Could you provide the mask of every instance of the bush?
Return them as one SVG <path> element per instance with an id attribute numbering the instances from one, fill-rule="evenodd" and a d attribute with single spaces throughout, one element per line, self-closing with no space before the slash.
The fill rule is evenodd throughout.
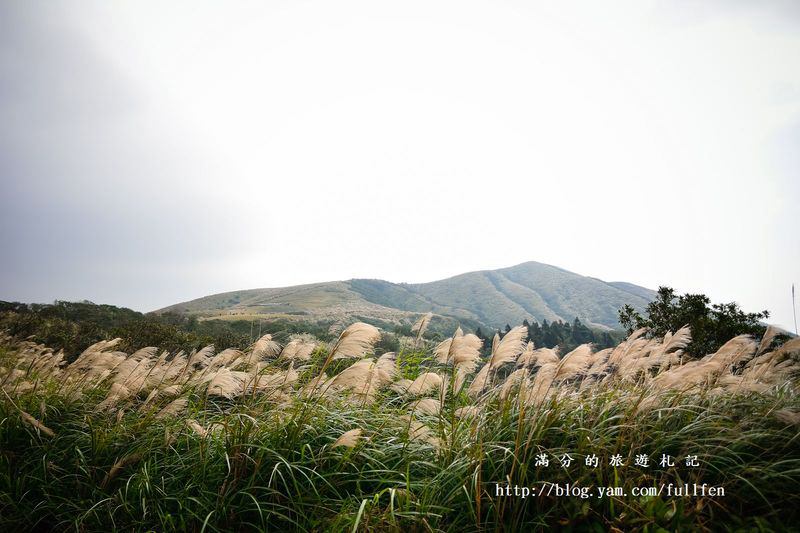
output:
<path id="1" fill-rule="evenodd" d="M 628 304 L 619 310 L 619 321 L 629 334 L 640 328 L 649 328 L 649 336 L 662 336 L 669 332 L 673 332 L 687 325 L 690 326 L 693 340 L 687 349 L 688 353 L 698 357 L 715 352 L 726 342 L 737 335 L 746 334 L 762 336 L 766 328 L 760 321 L 769 317 L 769 312 L 765 310 L 759 313 L 744 313 L 737 303 L 715 304 L 709 306 L 710 300 L 705 294 L 692 294 L 676 295 L 674 289 L 662 286 L 658 288 L 657 298 L 646 307 L 644 318 Z"/>

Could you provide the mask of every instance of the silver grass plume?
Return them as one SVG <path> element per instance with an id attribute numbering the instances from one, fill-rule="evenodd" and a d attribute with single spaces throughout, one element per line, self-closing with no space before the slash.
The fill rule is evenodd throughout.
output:
<path id="1" fill-rule="evenodd" d="M 413 382 L 412 380 L 403 378 L 397 381 L 391 385 L 391 389 L 401 394 L 405 394 L 410 386 Z"/>
<path id="2" fill-rule="evenodd" d="M 251 354 L 256 360 L 264 358 L 271 358 L 275 357 L 280 353 L 281 349 L 279 344 L 273 340 L 271 334 L 264 335 L 255 342 L 251 351 Z"/>
<path id="3" fill-rule="evenodd" d="M 285 346 L 280 355 L 280 359 L 296 360 L 303 361 L 308 361 L 311 355 L 316 347 L 316 343 L 312 342 L 304 341 L 300 339 L 293 339 Z"/>
<path id="4" fill-rule="evenodd" d="M 232 371 L 226 368 L 222 368 L 217 370 L 208 382 L 207 391 L 208 395 L 231 398 L 242 393 L 245 382 L 249 379 L 249 374 L 245 372 Z"/>
<path id="5" fill-rule="evenodd" d="M 637 340 L 638 340 L 647 332 L 647 328 L 640 328 L 631 333 L 628 338 L 616 346 L 609 357 L 608 364 L 614 366 L 618 365 L 629 353 L 634 346 Z"/>
<path id="6" fill-rule="evenodd" d="M 330 446 L 333 448 L 342 446 L 346 447 L 351 448 L 355 447 L 362 438 L 363 429 L 359 428 L 353 429 L 345 432 Z"/>
<path id="7" fill-rule="evenodd" d="M 134 464 L 141 460 L 141 454 L 135 453 L 128 456 L 118 459 L 113 465 L 100 484 L 101 488 L 105 489 L 113 479 L 117 477 L 120 472 L 127 466 Z"/>
<path id="8" fill-rule="evenodd" d="M 174 384 L 158 388 L 154 388 L 149 394 L 139 409 L 143 410 L 154 401 L 166 398 L 173 398 L 181 393 L 183 388 L 180 384 Z"/>
<path id="9" fill-rule="evenodd" d="M 770 324 L 766 329 L 761 341 L 759 344 L 755 354 L 756 357 L 760 355 L 765 352 L 777 335 L 784 333 L 781 329 L 776 327 Z"/>
<path id="10" fill-rule="evenodd" d="M 451 353 L 450 358 L 456 368 L 469 373 L 474 372 L 477 362 L 480 357 L 480 352 L 483 342 L 480 338 L 473 334 L 466 334 L 455 339 L 451 345 L 450 350 Z"/>
<path id="11" fill-rule="evenodd" d="M 377 359 L 376 364 L 376 368 L 385 374 L 387 379 L 390 381 L 394 380 L 397 376 L 399 372 L 396 362 L 396 352 L 386 352 Z"/>
<path id="12" fill-rule="evenodd" d="M 705 356 L 702 360 L 713 364 L 717 366 L 719 370 L 726 368 L 736 363 L 750 359 L 756 352 L 757 346 L 752 337 L 748 335 L 740 335 L 728 341 L 724 344 L 713 354 Z"/>
<path id="13" fill-rule="evenodd" d="M 506 335 L 500 340 L 496 333 L 493 343 L 492 353 L 488 362 L 481 369 L 469 387 L 467 392 L 471 397 L 476 397 L 489 385 L 494 370 L 505 364 L 516 361 L 520 354 L 522 354 L 526 347 L 525 339 L 527 335 L 527 328 L 524 326 L 516 326 L 506 333 Z"/>
<path id="14" fill-rule="evenodd" d="M 193 352 L 188 358 L 185 365 L 177 379 L 181 379 L 188 375 L 189 375 L 199 368 L 205 369 L 212 359 L 215 349 L 213 345 L 209 345 L 198 351 Z"/>
<path id="15" fill-rule="evenodd" d="M 530 384 L 525 384 L 524 389 L 522 386 L 520 391 L 522 403 L 531 403 L 535 405 L 540 405 L 548 396 L 552 390 L 554 379 L 558 369 L 558 363 L 549 363 L 541 366 Z"/>
<path id="16" fill-rule="evenodd" d="M 361 357 L 372 351 L 373 346 L 380 338 L 380 331 L 374 326 L 361 322 L 357 322 L 347 327 L 341 334 L 329 354 L 328 358 L 332 360 Z"/>
<path id="17" fill-rule="evenodd" d="M 298 381 L 299 375 L 292 363 L 287 370 L 283 371 L 271 372 L 264 374 L 260 374 L 256 368 L 248 375 L 242 387 L 243 392 L 250 393 L 250 392 L 265 393 L 275 393 L 283 389 L 288 389 Z"/>
<path id="18" fill-rule="evenodd" d="M 437 416 L 441 410 L 442 404 L 439 400 L 432 398 L 423 398 L 413 403 L 412 408 L 414 412 L 421 414 L 433 416 Z"/>
<path id="19" fill-rule="evenodd" d="M 106 398 L 97 406 L 98 410 L 104 410 L 112 407 L 131 396 L 132 392 L 125 386 L 119 383 L 113 383 Z"/>
<path id="20" fill-rule="evenodd" d="M 451 354 L 451 347 L 453 340 L 463 335 L 463 330 L 459 327 L 458 327 L 451 338 L 448 338 L 438 344 L 434 349 L 433 353 L 439 363 L 446 364 L 450 362 Z"/>
<path id="21" fill-rule="evenodd" d="M 519 387 L 522 383 L 526 382 L 530 374 L 530 370 L 526 367 L 522 367 L 511 373 L 504 381 L 500 389 L 499 396 L 502 401 L 509 397 L 514 388 Z"/>
<path id="22" fill-rule="evenodd" d="M 558 354 L 558 348 L 542 348 L 536 349 L 529 353 L 527 347 L 525 351 L 517 360 L 517 365 L 520 366 L 533 367 L 551 363 L 557 363 L 561 360 Z"/>
<path id="23" fill-rule="evenodd" d="M 517 366 L 533 366 L 535 363 L 534 352 L 535 354 L 535 346 L 533 341 L 528 341 L 525 348 L 522 353 L 517 359 Z"/>
<path id="24" fill-rule="evenodd" d="M 509 331 L 499 342 L 493 344 L 493 350 L 489 362 L 490 369 L 494 369 L 506 363 L 512 362 L 516 361 L 517 357 L 522 353 L 525 348 L 525 339 L 527 335 L 527 328 L 524 326 L 516 326 Z"/>
<path id="25" fill-rule="evenodd" d="M 377 362 L 370 358 L 363 359 L 350 366 L 334 377 L 330 385 L 332 390 L 348 390 L 367 401 L 372 401 L 380 389 L 392 382 L 397 373 L 397 368 L 395 362 L 395 355 L 392 351 L 380 356 Z"/>
<path id="26" fill-rule="evenodd" d="M 471 383 L 467 390 L 468 396 L 475 398 L 487 387 L 491 369 L 490 363 L 486 363 L 480 370 Z"/>
<path id="27" fill-rule="evenodd" d="M 442 387 L 444 382 L 442 378 L 439 374 L 431 372 L 427 372 L 420 375 L 410 384 L 408 386 L 405 392 L 409 395 L 416 396 L 428 394 L 438 388 Z"/>
<path id="28" fill-rule="evenodd" d="M 789 425 L 793 425 L 800 426 L 800 412 L 792 411 L 787 409 L 783 409 L 775 412 L 774 414 L 775 418 Z"/>
<path id="29" fill-rule="evenodd" d="M 469 418 L 473 418 L 479 415 L 480 411 L 478 406 L 473 405 L 471 406 L 467 406 L 461 407 L 455 410 L 455 416 L 460 419 Z"/>
<path id="30" fill-rule="evenodd" d="M 206 369 L 207 372 L 215 371 L 220 368 L 227 367 L 232 369 L 239 365 L 241 361 L 245 366 L 249 366 L 252 358 L 252 352 L 245 358 L 242 356 L 244 355 L 241 351 L 232 348 L 228 348 L 212 357 Z"/>
<path id="31" fill-rule="evenodd" d="M 178 415 L 187 407 L 188 403 L 188 398 L 178 398 L 171 402 L 158 413 L 156 414 L 156 418 L 159 419 L 176 417 Z"/>

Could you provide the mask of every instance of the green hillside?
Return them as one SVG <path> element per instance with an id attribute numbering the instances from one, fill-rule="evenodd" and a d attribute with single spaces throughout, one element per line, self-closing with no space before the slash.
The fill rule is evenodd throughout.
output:
<path id="1" fill-rule="evenodd" d="M 467 273 L 446 279 L 422 284 L 394 283 L 382 280 L 356 279 L 278 288 L 253 289 L 217 294 L 174 305 L 161 310 L 206 317 L 241 318 L 253 316 L 332 322 L 358 319 L 381 323 L 406 324 L 414 321 L 419 314 L 430 311 L 438 315 L 433 325 L 450 327 L 457 321 L 468 327 L 484 326 L 491 329 L 521 323 L 524 319 L 539 321 L 571 321 L 576 317 L 592 327 L 618 328 L 617 310 L 627 303 L 640 310 L 652 299 L 654 291 L 624 282 L 609 283 L 541 263 L 528 262 L 508 268 Z"/>

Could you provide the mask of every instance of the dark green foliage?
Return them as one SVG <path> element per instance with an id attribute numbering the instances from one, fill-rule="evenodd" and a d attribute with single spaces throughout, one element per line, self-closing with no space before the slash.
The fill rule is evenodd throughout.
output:
<path id="1" fill-rule="evenodd" d="M 587 327 L 576 317 L 572 323 L 559 321 L 549 323 L 546 319 L 540 324 L 535 321 L 530 322 L 526 319 L 523 323 L 528 329 L 528 340 L 532 340 L 537 348 L 545 347 L 550 348 L 558 347 L 561 354 L 565 354 L 582 344 L 593 343 L 598 350 L 614 346 L 624 337 L 620 331 L 609 331 L 594 329 Z M 491 338 L 488 345 L 491 346 Z"/>
<path id="2" fill-rule="evenodd" d="M 398 337 L 396 335 L 383 332 L 381 335 L 380 340 L 376 344 L 374 349 L 376 354 L 382 354 L 388 352 L 400 352 L 400 345 Z"/>
<path id="3" fill-rule="evenodd" d="M 396 335 L 412 337 L 417 335 L 412 331 L 412 324 L 403 324 L 401 325 L 396 325 L 393 330 Z"/>
<path id="4" fill-rule="evenodd" d="M 765 328 L 760 321 L 769 317 L 769 312 L 765 310 L 758 313 L 744 313 L 736 302 L 710 305 L 710 300 L 705 294 L 692 294 L 676 295 L 673 288 L 661 286 L 657 293 L 657 298 L 645 308 L 644 316 L 627 304 L 619 310 L 619 321 L 628 333 L 643 327 L 648 328 L 650 336 L 662 336 L 669 332 L 674 332 L 687 325 L 691 328 L 692 340 L 686 352 L 698 357 L 715 352 L 726 342 L 737 335 L 750 334 L 758 337 L 764 334 Z"/>

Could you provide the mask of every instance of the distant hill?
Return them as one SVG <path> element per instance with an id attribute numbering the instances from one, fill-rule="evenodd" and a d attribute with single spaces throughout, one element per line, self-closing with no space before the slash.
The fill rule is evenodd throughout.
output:
<path id="1" fill-rule="evenodd" d="M 202 317 L 263 318 L 270 317 L 332 323 L 360 320 L 381 324 L 409 324 L 422 313 L 433 312 L 441 326 L 449 328 L 458 323 L 471 328 L 482 326 L 492 329 L 521 323 L 524 319 L 539 321 L 572 321 L 576 316 L 587 325 L 604 328 L 618 328 L 617 310 L 627 303 L 640 310 L 655 297 L 655 291 L 625 282 L 607 282 L 573 273 L 557 267 L 535 262 L 528 262 L 508 268 L 471 272 L 429 283 L 415 284 L 396 283 L 372 279 L 356 279 L 277 288 L 252 289 L 216 294 L 169 306 L 156 312 L 174 312 Z"/>

